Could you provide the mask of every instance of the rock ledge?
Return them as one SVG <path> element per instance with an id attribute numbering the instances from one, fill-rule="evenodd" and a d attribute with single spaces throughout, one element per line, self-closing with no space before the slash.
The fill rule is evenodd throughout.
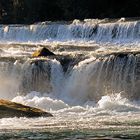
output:
<path id="1" fill-rule="evenodd" d="M 4 118 L 15 117 L 52 117 L 52 114 L 49 113 L 41 110 L 42 109 L 39 109 L 27 106 L 17 103 L 6 100 L 0 99 L 0 118 Z"/>

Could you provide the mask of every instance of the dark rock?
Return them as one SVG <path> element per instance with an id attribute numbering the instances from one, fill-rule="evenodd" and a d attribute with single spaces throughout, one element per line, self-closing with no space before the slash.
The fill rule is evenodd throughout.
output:
<path id="1" fill-rule="evenodd" d="M 50 56 L 55 55 L 55 54 L 47 49 L 47 48 L 44 47 L 34 52 L 32 55 L 34 57 L 45 56 L 43 57 Z"/>
<path id="2" fill-rule="evenodd" d="M 4 118 L 15 117 L 52 117 L 52 114 L 49 113 L 36 108 L 31 107 L 27 106 L 17 103 L 6 100 L 0 99 L 0 118 Z"/>

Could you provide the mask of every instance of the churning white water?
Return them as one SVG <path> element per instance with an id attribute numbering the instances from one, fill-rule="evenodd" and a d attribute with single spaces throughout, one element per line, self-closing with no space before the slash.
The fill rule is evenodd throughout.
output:
<path id="1" fill-rule="evenodd" d="M 140 21 L 129 21 L 124 19 L 114 21 L 102 20 L 92 20 L 88 20 L 80 21 L 76 20 L 72 22 L 66 23 L 59 22 L 55 23 L 47 22 L 30 25 L 0 25 L 0 98 L 9 99 L 16 102 L 35 107 L 51 112 L 55 116 L 51 118 L 6 118 L 0 119 L 0 130 L 11 129 L 37 129 L 60 130 L 81 130 L 85 129 L 92 130 L 115 130 L 115 133 L 119 132 L 121 133 L 124 128 L 126 133 L 135 132 L 138 134 L 140 115 L 140 62 L 140 44 L 139 40 L 140 36 Z M 41 47 L 47 47 L 57 55 L 55 57 L 41 58 L 31 58 L 31 54 Z"/>

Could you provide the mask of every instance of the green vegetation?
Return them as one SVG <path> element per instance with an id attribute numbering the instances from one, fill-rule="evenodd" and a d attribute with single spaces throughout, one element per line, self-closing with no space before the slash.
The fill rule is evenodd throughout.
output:
<path id="1" fill-rule="evenodd" d="M 5 24 L 16 23 L 20 23 L 27 24 L 36 22 L 49 20 L 53 21 L 60 20 L 71 20 L 75 19 L 96 18 L 111 18 L 130 17 L 136 17 L 140 16 L 140 9 L 139 11 L 140 1 L 138 0 L 128 0 L 130 1 L 125 0 L 121 1 L 115 0 L 0 0 L 0 23 Z"/>

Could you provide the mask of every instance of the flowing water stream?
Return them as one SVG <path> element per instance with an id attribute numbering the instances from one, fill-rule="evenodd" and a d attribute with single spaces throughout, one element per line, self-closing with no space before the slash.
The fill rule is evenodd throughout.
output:
<path id="1" fill-rule="evenodd" d="M 0 139 L 35 139 L 39 140 L 46 139 L 65 139 L 69 140 L 73 139 L 113 139 L 117 140 L 130 139 L 140 139 L 140 21 L 122 18 L 118 20 L 113 20 L 105 19 L 101 20 L 95 19 L 87 19 L 83 21 L 75 20 L 71 22 L 44 22 L 31 25 L 0 25 L 0 98 L 9 100 L 42 109 L 51 112 L 54 117 L 48 118 L 39 117 L 41 118 L 4 118 L 0 119 Z M 56 57 L 38 58 L 32 58 L 31 55 L 33 52 L 42 47 L 46 47 L 55 53 Z"/>

